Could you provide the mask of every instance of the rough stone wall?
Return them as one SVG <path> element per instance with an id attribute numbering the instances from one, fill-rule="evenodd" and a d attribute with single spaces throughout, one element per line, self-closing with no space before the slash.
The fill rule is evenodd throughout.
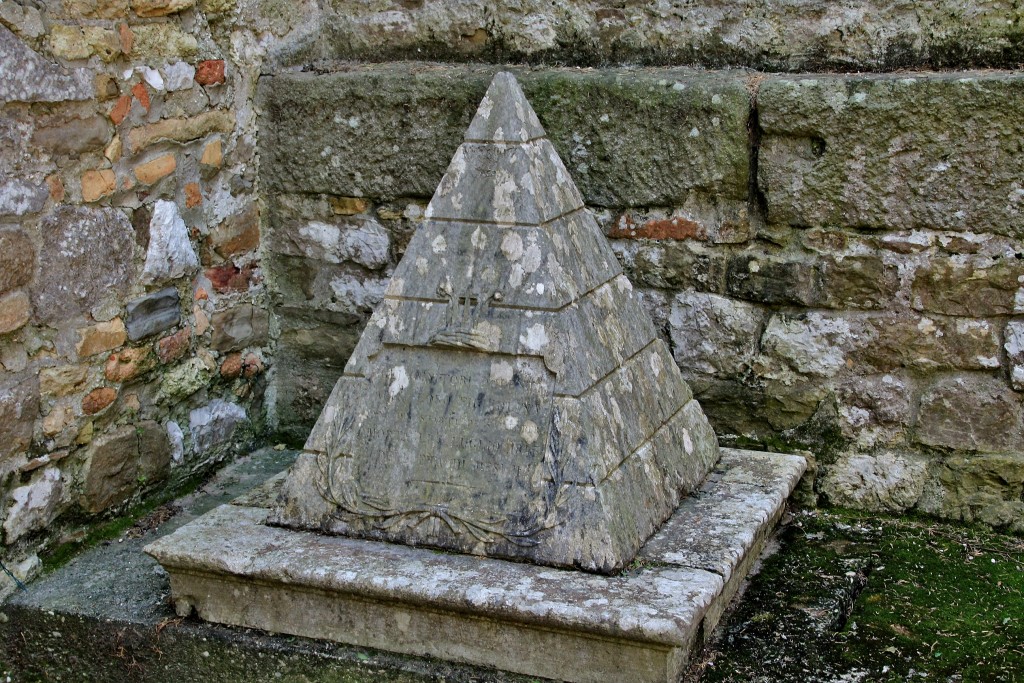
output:
<path id="1" fill-rule="evenodd" d="M 1024 61 L 1021 2 L 581 2 L 464 2 L 460 0 L 0 0 L 0 559 L 22 576 L 37 565 L 36 554 L 77 523 L 111 515 L 204 469 L 266 428 L 303 440 L 417 222 L 498 62 L 525 61 L 538 68 L 523 81 L 549 132 L 603 225 L 723 437 L 736 442 L 813 450 L 820 458 L 818 491 L 834 502 L 880 509 L 907 508 L 1021 528 L 1024 482 L 1020 437 L 1024 360 L 1024 296 L 1021 292 L 1021 76 L 1013 72 L 832 76 L 771 76 L 752 69 L 785 71 L 1012 68 Z M 429 58 L 466 66 L 423 64 L 359 65 L 359 61 Z M 670 68 L 622 69 L 623 65 L 726 69 L 708 72 Z M 557 70 L 556 66 L 602 66 L 601 71 Z"/>
<path id="2" fill-rule="evenodd" d="M 253 95 L 264 58 L 310 15 L 282 28 L 257 7 L 226 0 L 72 0 L 35 2 L 0 1 L 0 524 L 0 561 L 22 578 L 36 570 L 39 551 L 80 534 L 82 525 L 119 513 L 144 496 L 169 490 L 240 450 L 265 430 L 269 325 L 260 243 Z M 1 576 L 0 595 L 12 587 L 8 576 Z"/>
<path id="3" fill-rule="evenodd" d="M 902 73 L 889 75 L 772 75 L 755 72 L 641 68 L 588 70 L 543 68 L 518 70 L 523 88 L 657 321 L 714 426 L 726 442 L 811 451 L 820 462 L 816 491 L 833 503 L 883 510 L 917 510 L 1024 529 L 1024 454 L 1022 450 L 1024 287 L 1024 116 L 1024 76 L 1015 72 Z M 403 63 L 344 66 L 332 72 L 296 71 L 263 77 L 260 171 L 267 205 L 267 266 L 272 305 L 280 322 L 279 363 L 296 363 L 278 384 L 280 426 L 301 437 L 315 418 L 441 175 L 495 67 Z"/>

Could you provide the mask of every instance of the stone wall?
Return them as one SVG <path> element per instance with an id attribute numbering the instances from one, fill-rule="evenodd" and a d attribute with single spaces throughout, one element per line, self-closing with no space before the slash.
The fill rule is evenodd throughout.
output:
<path id="1" fill-rule="evenodd" d="M 83 526 L 120 513 L 145 497 L 169 491 L 247 447 L 266 430 L 269 319 L 261 260 L 253 95 L 265 55 L 302 24 L 274 27 L 260 9 L 222 0 L 74 0 L 31 2 L 0 1 L 0 524 L 0 561 L 22 578 L 38 567 L 38 553 L 64 540 L 80 538 Z M 0 576 L 0 596 L 12 587 L 8 576 Z"/>
<path id="2" fill-rule="evenodd" d="M 817 489 L 830 501 L 878 509 L 919 510 L 1022 527 L 1021 392 L 1024 388 L 1024 296 L 1021 292 L 1021 76 L 1010 72 L 836 76 L 772 76 L 759 71 L 1011 68 L 1024 61 L 1021 3 L 631 2 L 470 3 L 453 0 L 0 0 L 0 560 L 23 576 L 38 566 L 37 553 L 144 498 L 165 492 L 274 430 L 301 442 L 383 289 L 498 62 L 519 61 L 526 90 L 725 440 L 815 451 L 821 461 Z M 445 62 L 365 64 L 427 57 Z"/>
<path id="3" fill-rule="evenodd" d="M 1024 393 L 1024 148 L 1024 75 L 1012 72 L 901 73 L 890 75 L 772 75 L 748 71 L 639 68 L 601 70 L 518 68 L 524 89 L 655 318 L 720 436 L 729 443 L 811 451 L 820 463 L 815 491 L 832 503 L 892 511 L 909 509 L 1024 529 Z M 261 81 L 261 181 L 267 205 L 266 258 L 271 303 L 280 325 L 279 363 L 290 368 L 278 384 L 280 426 L 301 438 L 319 410 L 459 141 L 495 67 L 403 63 L 344 66 L 333 71 L 282 71 Z"/>

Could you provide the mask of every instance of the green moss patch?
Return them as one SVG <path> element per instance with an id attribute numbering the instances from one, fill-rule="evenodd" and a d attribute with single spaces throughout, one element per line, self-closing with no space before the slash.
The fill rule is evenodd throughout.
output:
<path id="1" fill-rule="evenodd" d="M 882 517 L 844 511 L 800 512 L 781 533 L 779 551 L 765 561 L 760 573 L 752 580 L 742 600 L 690 673 L 690 681 L 805 681 L 828 680 L 871 681 L 1017 681 L 1024 675 L 1024 539 L 984 529 L 915 518 Z"/>

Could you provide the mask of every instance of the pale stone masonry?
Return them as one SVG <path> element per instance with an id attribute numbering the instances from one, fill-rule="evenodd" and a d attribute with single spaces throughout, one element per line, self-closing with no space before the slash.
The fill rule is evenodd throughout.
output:
<path id="1" fill-rule="evenodd" d="M 696 488 L 719 457 L 716 437 L 650 320 L 512 74 L 497 73 L 425 212 L 427 220 L 417 231 L 390 281 L 384 299 L 363 334 L 288 479 L 272 522 L 286 526 L 606 572 L 621 570 L 688 492 Z"/>

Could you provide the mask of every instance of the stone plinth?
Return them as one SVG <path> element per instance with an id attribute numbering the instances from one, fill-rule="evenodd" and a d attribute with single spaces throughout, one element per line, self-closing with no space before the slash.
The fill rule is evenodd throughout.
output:
<path id="1" fill-rule="evenodd" d="M 634 565 L 616 577 L 383 543 L 267 526 L 266 492 L 220 507 L 145 548 L 170 573 L 173 599 L 180 615 L 196 612 L 205 620 L 477 664 L 553 679 L 592 683 L 608 681 L 675 682 L 693 649 L 712 629 L 783 510 L 785 501 L 806 467 L 801 457 L 724 449 L 722 459 L 697 493 L 683 501 L 670 520 L 646 543 Z"/>

